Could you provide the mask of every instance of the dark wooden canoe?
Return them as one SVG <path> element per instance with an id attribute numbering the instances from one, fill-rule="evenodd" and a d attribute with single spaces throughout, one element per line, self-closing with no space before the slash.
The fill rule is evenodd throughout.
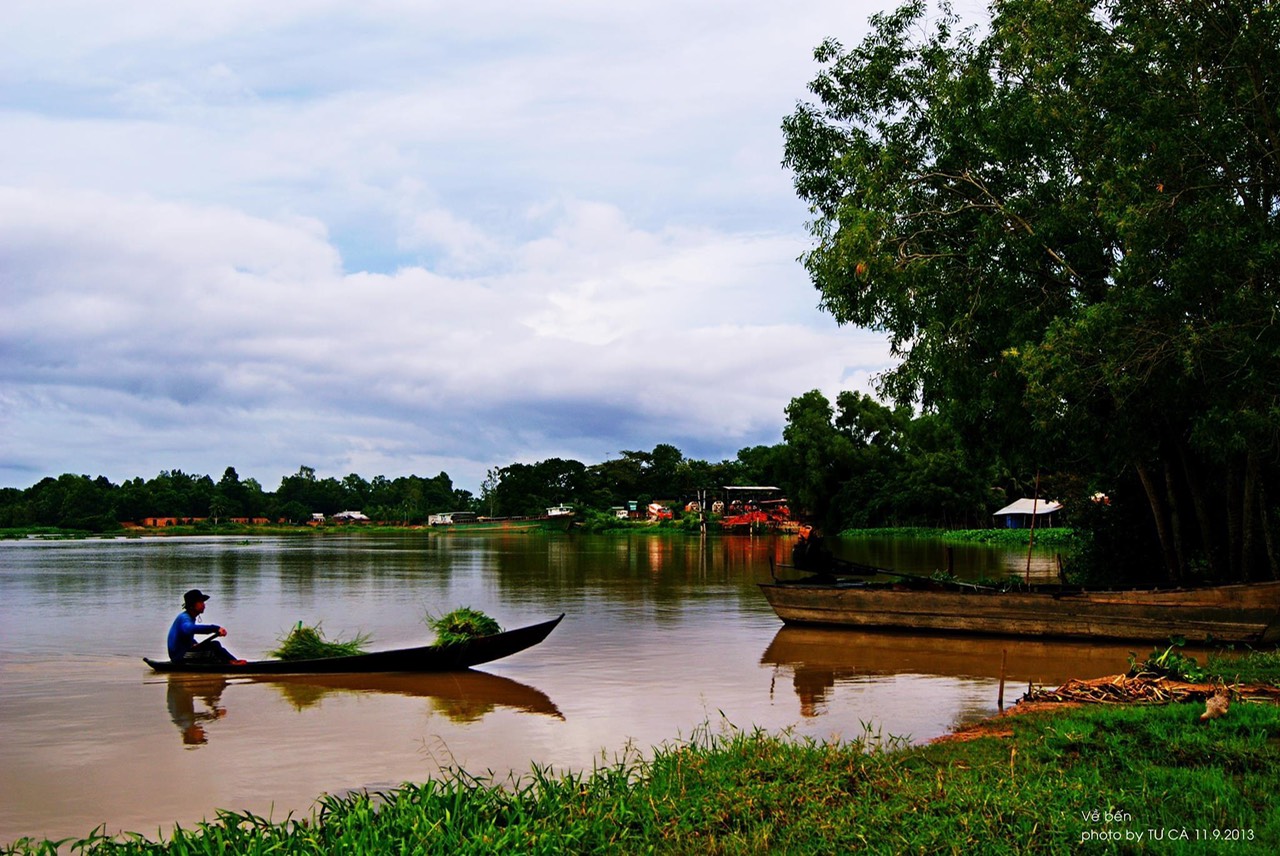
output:
<path id="1" fill-rule="evenodd" d="M 775 613 L 786 623 L 976 633 L 1008 636 L 1117 639 L 1159 642 L 1180 635 L 1188 640 L 1233 643 L 1268 643 L 1280 641 L 1280 582 L 1220 586 L 1192 589 L 1137 590 L 1130 591 L 1004 592 L 972 588 L 931 590 L 886 584 L 813 579 L 760 585 Z"/>
<path id="2" fill-rule="evenodd" d="M 372 673 L 377 672 L 437 672 L 461 670 L 510 656 L 541 643 L 564 618 L 562 614 L 553 620 L 450 645 L 409 648 L 344 657 L 292 661 L 276 660 L 251 661 L 243 665 L 180 662 L 142 658 L 156 672 L 183 673 L 262 674 Z"/>

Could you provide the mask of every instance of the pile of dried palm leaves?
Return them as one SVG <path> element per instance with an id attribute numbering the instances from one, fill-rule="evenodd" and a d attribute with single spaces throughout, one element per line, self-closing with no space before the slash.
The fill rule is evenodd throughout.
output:
<path id="1" fill-rule="evenodd" d="M 1055 689 L 1043 688 L 1032 689 L 1018 701 L 1031 703 L 1066 702 L 1093 704 L 1164 704 L 1186 702 L 1208 702 L 1212 699 L 1220 699 L 1217 704 L 1225 708 L 1224 700 L 1250 702 L 1280 702 L 1280 686 L 1227 684 L 1220 681 L 1213 683 L 1191 683 L 1161 677 L 1117 675 L 1090 680 L 1072 680 Z"/>
<path id="2" fill-rule="evenodd" d="M 1201 666 L 1195 658 L 1181 653 L 1186 640 L 1176 637 L 1164 651 L 1157 647 L 1143 661 L 1131 653 L 1129 658 L 1130 668 L 1126 674 L 1088 680 L 1073 680 L 1055 689 L 1030 689 L 1019 703 L 1069 702 L 1103 704 L 1162 704 L 1207 701 L 1211 710 L 1225 711 L 1229 701 L 1280 701 L 1280 688 L 1270 684 L 1242 685 L 1237 681 L 1229 685 L 1220 677 L 1211 681 L 1208 669 Z"/>

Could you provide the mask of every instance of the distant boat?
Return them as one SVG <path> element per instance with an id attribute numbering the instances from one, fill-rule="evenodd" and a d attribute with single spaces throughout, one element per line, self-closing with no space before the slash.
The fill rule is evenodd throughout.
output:
<path id="1" fill-rule="evenodd" d="M 436 531 L 462 533 L 541 531 L 567 531 L 575 520 L 575 510 L 570 506 L 561 505 L 548 508 L 544 515 L 497 517 L 484 517 L 468 511 L 450 512 L 432 515 L 428 519 L 429 526 Z"/>
<path id="2" fill-rule="evenodd" d="M 727 499 L 718 512 L 721 516 L 720 526 L 723 531 L 740 533 L 793 530 L 798 525 L 792 518 L 787 499 L 783 497 L 780 489 L 772 486 L 729 486 L 724 489 Z M 717 513 L 714 504 L 712 513 Z"/>
<path id="3" fill-rule="evenodd" d="M 935 583 L 920 579 L 891 583 L 842 579 L 828 575 L 761 585 L 762 592 L 779 618 L 786 623 L 905 630 L 938 631 L 1043 638 L 1075 638 L 1163 641 L 1172 637 L 1226 643 L 1270 643 L 1280 641 L 1280 581 L 1192 588 L 1115 591 L 1054 590 L 1002 591 L 975 586 Z"/>

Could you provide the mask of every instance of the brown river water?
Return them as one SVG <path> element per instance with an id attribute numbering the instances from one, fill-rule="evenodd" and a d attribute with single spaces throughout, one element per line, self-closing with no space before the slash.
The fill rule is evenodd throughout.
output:
<path id="1" fill-rule="evenodd" d="M 1028 687 L 1124 671 L 1131 645 L 1056 643 L 782 627 L 756 587 L 771 578 L 770 562 L 787 563 L 792 542 L 787 536 L 585 535 L 452 535 L 355 533 L 248 539 L 199 537 L 0 542 L 0 846 L 22 837 L 83 837 L 97 827 L 152 836 L 214 816 L 220 807 L 279 819 L 308 814 L 317 795 L 423 780 L 452 767 L 502 780 L 528 775 L 535 765 L 555 771 L 588 770 L 702 733 L 759 727 L 819 739 L 855 739 L 868 734 L 923 742 L 996 712 L 1000 668 L 1007 656 L 1005 702 L 1011 705 Z M 297 621 L 320 625 L 330 639 L 370 633 L 372 650 L 430 643 L 425 617 L 465 605 L 485 611 L 508 629 L 567 613 L 560 627 L 539 647 L 462 674 L 250 678 L 168 677 L 151 673 L 140 657 L 165 657 L 165 635 L 186 590 L 195 586 L 212 595 L 203 620 L 227 626 L 226 646 L 239 657 L 262 658 Z M 845 557 L 926 574 L 950 561 L 960 575 L 1022 569 L 1027 557 L 973 547 L 945 556 L 938 544 L 836 546 Z M 1049 574 L 1052 556 L 1036 556 L 1034 575 Z"/>

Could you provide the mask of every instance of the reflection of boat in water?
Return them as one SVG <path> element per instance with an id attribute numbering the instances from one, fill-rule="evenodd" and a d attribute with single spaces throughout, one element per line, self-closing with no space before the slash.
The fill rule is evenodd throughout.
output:
<path id="1" fill-rule="evenodd" d="M 1132 646 L 1117 644 L 1009 639 L 967 635 L 912 633 L 820 627 L 785 626 L 780 628 L 761 658 L 762 664 L 840 672 L 843 677 L 905 673 L 974 678 L 999 678 L 1003 659 L 1007 679 L 1057 684 L 1070 679 L 1095 677 L 1126 671 Z"/>
<path id="2" fill-rule="evenodd" d="M 822 627 L 781 627 L 761 657 L 762 665 L 790 669 L 804 716 L 813 716 L 819 711 L 829 691 L 839 683 L 867 682 L 886 675 L 916 675 L 970 679 L 999 679 L 1003 665 L 1005 678 L 1015 687 L 1021 684 L 1058 685 L 1072 678 L 1097 677 L 1126 671 L 1131 648 L 1121 644 L 1005 639 L 969 635 L 913 633 Z"/>
<path id="3" fill-rule="evenodd" d="M 272 676 L 254 676 L 251 681 L 274 686 L 298 711 L 310 707 L 329 695 L 347 693 L 383 693 L 430 699 L 435 709 L 457 722 L 474 722 L 492 710 L 501 707 L 563 719 L 563 715 L 551 699 L 539 690 L 507 678 L 478 671 L 467 670 L 442 673 L 339 674 Z"/>
<path id="4" fill-rule="evenodd" d="M 338 694 L 389 694 L 427 699 L 434 710 L 459 723 L 474 723 L 499 707 L 564 720 L 562 713 L 551 699 L 540 690 L 507 678 L 473 670 L 442 673 L 334 674 L 229 677 L 225 675 L 172 674 L 167 676 L 166 703 L 172 720 L 182 734 L 183 743 L 195 748 L 208 742 L 206 726 L 227 716 L 229 710 L 221 698 L 229 687 L 268 685 L 278 690 L 281 696 L 300 712 L 316 705 L 326 697 Z"/>
<path id="5" fill-rule="evenodd" d="M 272 674 L 384 673 L 397 672 L 420 673 L 462 670 L 510 656 L 537 645 L 545 639 L 563 618 L 562 614 L 557 618 L 537 624 L 445 645 L 437 645 L 320 659 L 294 660 L 261 660 L 238 664 L 191 661 L 159 661 L 143 658 L 146 663 L 157 672 L 243 675 Z"/>

